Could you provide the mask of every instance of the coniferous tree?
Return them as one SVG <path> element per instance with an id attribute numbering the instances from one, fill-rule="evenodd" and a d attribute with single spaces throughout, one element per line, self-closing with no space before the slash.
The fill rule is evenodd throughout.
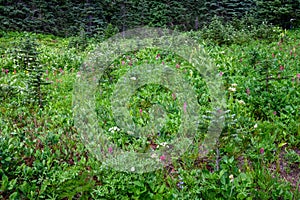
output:
<path id="1" fill-rule="evenodd" d="M 257 7 L 256 14 L 257 16 L 261 21 L 265 20 L 273 24 L 277 24 L 283 27 L 284 28 L 290 28 L 292 20 L 296 20 L 296 24 L 297 22 L 298 24 L 300 15 L 299 16 L 300 6 L 300 1 L 296 0 L 255 0 L 256 6 Z"/>

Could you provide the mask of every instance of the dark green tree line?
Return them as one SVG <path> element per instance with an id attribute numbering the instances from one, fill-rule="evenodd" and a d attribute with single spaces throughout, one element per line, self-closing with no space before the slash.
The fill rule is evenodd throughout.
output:
<path id="1" fill-rule="evenodd" d="M 27 1 L 23 0 L 0 0 L 0 30 L 32 31 L 40 33 L 49 33 L 61 36 L 79 35 L 77 34 L 84 30 L 87 34 L 103 33 L 108 26 L 111 25 L 121 31 L 136 27 L 145 25 L 159 27 L 177 28 L 180 30 L 196 30 L 210 23 L 214 16 L 221 18 L 225 23 L 234 19 L 240 19 L 247 14 L 253 16 L 259 22 L 265 21 L 286 28 L 299 25 L 300 13 L 300 0 L 244 0 L 240 1 L 236 0 L 187 0 L 183 1 L 177 0 L 104 0 L 100 1 L 94 0 L 86 0 L 82 1 L 76 0 L 52 0 L 48 1 L 32 0 Z"/>

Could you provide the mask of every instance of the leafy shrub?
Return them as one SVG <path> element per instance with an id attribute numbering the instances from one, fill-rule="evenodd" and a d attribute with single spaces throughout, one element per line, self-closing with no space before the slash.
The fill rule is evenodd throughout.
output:
<path id="1" fill-rule="evenodd" d="M 220 45 L 224 44 L 228 45 L 233 44 L 240 44 L 247 43 L 252 40 L 261 39 L 259 40 L 277 41 L 282 30 L 281 28 L 273 26 L 264 22 L 259 24 L 251 17 L 246 17 L 242 19 L 237 22 L 237 20 L 230 22 L 224 22 L 220 17 L 214 16 L 214 17 L 209 25 L 204 26 L 201 32 L 202 38 L 208 40 L 212 42 Z"/>

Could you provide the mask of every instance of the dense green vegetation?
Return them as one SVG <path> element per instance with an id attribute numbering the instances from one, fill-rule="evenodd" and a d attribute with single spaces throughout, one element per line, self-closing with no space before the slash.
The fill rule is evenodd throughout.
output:
<path id="1" fill-rule="evenodd" d="M 226 22 L 251 16 L 255 20 L 251 21 L 249 25 L 256 25 L 265 22 L 285 28 L 299 27 L 300 8 L 300 4 L 298 0 L 271 0 L 267 1 L 257 0 L 191 0 L 187 1 L 175 0 L 165 0 L 161 1 L 153 0 L 92 0 L 78 1 L 80 0 L 67 0 L 61 1 L 57 0 L 45 1 L 36 0 L 26 1 L 0 0 L 0 30 L 32 31 L 38 33 L 49 33 L 60 36 L 68 36 L 77 35 L 83 32 L 89 35 L 100 34 L 113 30 L 124 31 L 138 26 L 167 27 L 173 29 L 186 30 L 198 30 L 210 23 L 212 19 L 216 16 Z"/>
<path id="2" fill-rule="evenodd" d="M 188 151 L 180 158 L 167 163 L 163 169 L 142 174 L 120 172 L 105 167 L 86 149 L 74 125 L 72 106 L 73 84 L 80 74 L 78 72 L 83 61 L 99 42 L 113 34 L 113 30 L 100 37 L 87 38 L 84 34 L 76 37 L 63 38 L 47 35 L 23 32 L 3 32 L 0 41 L 1 66 L 0 87 L 0 199 L 7 199 L 299 199 L 300 161 L 300 42 L 300 30 L 287 31 L 264 24 L 246 29 L 238 29 L 232 24 L 222 24 L 221 20 L 215 18 L 212 23 L 200 32 L 193 31 L 184 33 L 198 41 L 206 50 L 218 68 L 215 74 L 222 77 L 227 97 L 227 111 L 226 124 L 216 147 L 204 158 L 199 156 L 197 150 Z M 210 111 L 209 98 L 205 85 L 200 74 L 194 71 L 190 64 L 171 52 L 166 52 L 161 49 L 144 49 L 137 52 L 132 52 L 118 58 L 113 62 L 100 85 L 105 91 L 104 95 L 98 97 L 97 111 L 99 116 L 99 124 L 106 132 L 114 143 L 125 149 L 149 148 L 155 145 L 162 145 L 168 135 L 176 134 L 177 128 L 176 121 L 180 114 L 170 92 L 156 85 L 149 85 L 140 89 L 131 99 L 131 112 L 136 123 L 143 124 L 148 120 L 147 110 L 150 104 L 158 100 L 170 107 L 171 119 L 175 123 L 169 123 L 155 140 L 146 141 L 141 138 L 133 140 L 129 135 L 121 130 L 111 131 L 115 124 L 110 115 L 109 98 L 118 79 L 127 70 L 138 66 L 146 61 L 159 65 L 163 63 L 172 67 L 183 75 L 193 86 L 199 95 L 202 112 Z M 204 124 L 195 135 L 195 139 L 200 139 L 207 124 Z M 239 21 L 239 25 L 245 27 L 246 22 Z"/>
<path id="3" fill-rule="evenodd" d="M 41 1 L 0 1 L 0 188 L 0 199 L 295 199 L 300 199 L 300 58 L 299 1 L 293 0 L 262 1 L 258 0 L 211 0 L 175 1 L 129 0 Z M 157 48 L 148 48 L 125 53 L 111 63 L 98 83 L 99 92 L 95 94 L 98 125 L 102 128 L 109 141 L 125 151 L 144 152 L 164 148 L 178 133 L 182 112 L 187 106 L 181 105 L 176 95 L 168 88 L 155 84 L 149 84 L 140 88 L 131 96 L 128 104 L 129 112 L 135 124 L 145 127 L 151 119 L 151 106 L 158 103 L 166 110 L 168 119 L 157 135 L 136 138 L 119 126 L 113 117 L 111 99 L 118 82 L 129 70 L 133 70 L 146 63 L 158 66 L 167 65 L 183 76 L 185 81 L 190 83 L 195 91 L 200 108 L 196 110 L 201 118 L 199 128 L 192 134 L 194 142 L 182 156 L 168 161 L 164 155 L 156 159 L 165 166 L 158 170 L 141 174 L 118 171 L 103 164 L 86 146 L 75 123 L 74 108 L 75 83 L 82 75 L 83 62 L 97 46 L 115 34 L 139 26 L 162 27 L 184 31 L 183 35 L 193 38 L 209 55 L 218 69 L 213 73 L 221 79 L 224 85 L 226 104 L 224 127 L 215 147 L 204 156 L 199 149 L 207 131 L 213 112 L 211 105 L 212 96 L 203 77 L 191 64 L 175 53 Z M 103 149 L 113 152 L 113 147 L 104 145 Z"/>

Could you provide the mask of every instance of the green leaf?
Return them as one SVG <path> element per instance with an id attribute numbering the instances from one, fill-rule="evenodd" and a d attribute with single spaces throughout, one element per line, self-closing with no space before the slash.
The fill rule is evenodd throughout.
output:
<path id="1" fill-rule="evenodd" d="M 165 188 L 165 184 L 162 184 L 159 189 L 158 192 L 159 194 L 160 192 L 160 194 L 164 192 Z"/>
<path id="2" fill-rule="evenodd" d="M 9 181 L 8 182 L 8 178 L 4 173 L 2 176 L 1 191 L 6 191 L 8 187 Z"/>
<path id="3" fill-rule="evenodd" d="M 17 182 L 17 178 L 12 180 L 9 182 L 9 185 L 8 190 L 12 190 L 15 186 Z"/>
<path id="4" fill-rule="evenodd" d="M 19 196 L 18 192 L 13 192 L 15 193 L 12 193 L 9 197 L 10 200 L 16 200 L 20 198 L 17 196 Z"/>
<path id="5" fill-rule="evenodd" d="M 286 145 L 288 143 L 285 142 L 283 142 L 279 144 L 278 147 L 280 148 Z"/>
<path id="6" fill-rule="evenodd" d="M 136 185 L 140 187 L 144 187 L 144 184 L 142 182 L 138 181 L 134 181 L 134 185 Z"/>

